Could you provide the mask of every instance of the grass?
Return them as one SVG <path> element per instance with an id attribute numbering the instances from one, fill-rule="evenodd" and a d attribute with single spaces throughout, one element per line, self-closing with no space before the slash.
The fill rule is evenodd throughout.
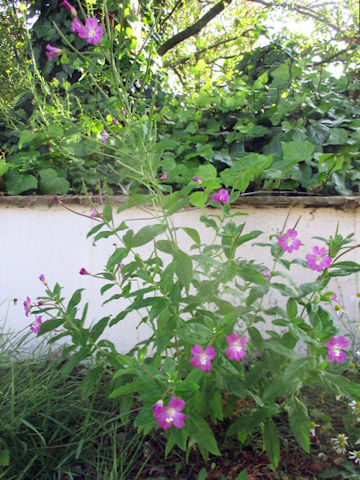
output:
<path id="1" fill-rule="evenodd" d="M 0 338 L 0 466 L 0 479 L 9 480 L 25 480 L 29 479 L 48 480 L 94 479 L 113 480 L 137 479 L 147 460 L 143 453 L 143 438 L 129 426 L 129 412 L 120 412 L 118 404 L 108 399 L 103 383 L 99 383 L 92 395 L 85 398 L 82 394 L 82 382 L 86 373 L 86 368 L 76 369 L 65 381 L 60 373 L 59 362 L 50 355 L 45 356 L 40 345 L 30 357 L 19 360 L 28 343 L 28 336 L 2 334 Z"/>

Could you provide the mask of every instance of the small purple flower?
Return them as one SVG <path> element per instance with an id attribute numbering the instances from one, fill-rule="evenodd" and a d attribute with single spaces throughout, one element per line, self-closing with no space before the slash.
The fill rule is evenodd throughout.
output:
<path id="1" fill-rule="evenodd" d="M 40 330 L 42 322 L 42 318 L 39 314 L 39 316 L 35 316 L 35 322 L 34 322 L 30 324 L 30 330 L 35 334 L 37 334 Z"/>
<path id="2" fill-rule="evenodd" d="M 261 270 L 261 274 L 264 276 L 265 280 L 269 281 L 271 278 L 271 272 L 267 269 L 266 269 L 262 271 Z"/>
<path id="3" fill-rule="evenodd" d="M 331 257 L 327 256 L 325 247 L 321 248 L 321 250 L 318 246 L 314 246 L 313 249 L 313 253 L 311 254 L 307 254 L 306 257 L 306 262 L 309 267 L 313 270 L 320 272 L 325 269 L 330 267 L 332 261 Z"/>
<path id="4" fill-rule="evenodd" d="M 94 218 L 97 213 L 97 212 L 96 208 L 93 208 L 90 214 L 90 217 L 93 218 Z"/>
<path id="5" fill-rule="evenodd" d="M 112 120 L 112 124 L 113 124 L 119 127 L 120 125 L 120 123 L 118 119 L 114 118 Z"/>
<path id="6" fill-rule="evenodd" d="M 161 180 L 167 180 L 168 178 L 168 173 L 166 172 L 164 172 L 160 179 Z"/>
<path id="7" fill-rule="evenodd" d="M 45 285 L 47 285 L 47 284 L 44 274 L 42 274 L 39 276 L 39 280 Z"/>
<path id="8" fill-rule="evenodd" d="M 56 203 L 59 203 L 59 200 L 57 196 L 56 195 L 53 197 L 53 201 Z"/>
<path id="9" fill-rule="evenodd" d="M 225 189 L 220 189 L 219 192 L 214 193 L 212 198 L 215 203 L 219 203 L 224 204 L 228 203 L 230 201 L 230 197 L 228 191 Z"/>
<path id="10" fill-rule="evenodd" d="M 75 8 L 67 1 L 69 0 L 63 0 L 62 5 L 63 6 L 73 15 L 71 16 L 77 17 L 77 12 Z"/>
<path id="11" fill-rule="evenodd" d="M 79 272 L 80 275 L 89 275 L 89 272 L 83 267 L 82 267 Z"/>
<path id="12" fill-rule="evenodd" d="M 234 332 L 232 335 L 226 337 L 227 342 L 229 346 L 226 350 L 226 354 L 230 360 L 234 360 L 238 361 L 242 359 L 245 355 L 246 335 L 240 338 L 238 334 Z"/>
<path id="13" fill-rule="evenodd" d="M 202 183 L 199 177 L 196 176 L 192 178 L 192 182 L 193 181 L 199 184 L 200 185 L 202 185 Z"/>
<path id="14" fill-rule="evenodd" d="M 71 32 L 74 33 L 78 33 L 81 28 L 84 28 L 82 24 L 78 18 L 76 16 L 73 21 L 71 27 Z"/>
<path id="15" fill-rule="evenodd" d="M 329 298 L 333 301 L 336 302 L 338 302 L 336 293 L 332 293 L 334 294 Z"/>
<path id="16" fill-rule="evenodd" d="M 285 253 L 286 251 L 290 253 L 295 250 L 298 250 L 301 244 L 300 240 L 296 238 L 297 234 L 297 230 L 288 229 L 285 235 L 280 235 L 278 239 L 278 244 Z"/>
<path id="17" fill-rule="evenodd" d="M 37 302 L 37 306 L 42 306 L 43 304 L 43 300 L 42 302 L 41 300 Z"/>
<path id="18" fill-rule="evenodd" d="M 172 397 L 169 402 L 168 407 L 161 407 L 160 405 L 154 409 L 154 416 L 157 420 L 157 425 L 165 430 L 169 429 L 173 424 L 174 427 L 179 429 L 184 427 L 184 422 L 187 418 L 187 415 L 180 412 L 185 406 L 185 402 L 177 397 Z"/>
<path id="19" fill-rule="evenodd" d="M 63 52 L 63 50 L 56 47 L 54 47 L 49 44 L 47 44 L 46 47 L 46 54 L 49 59 L 50 60 L 62 54 Z"/>
<path id="20" fill-rule="evenodd" d="M 79 37 L 87 40 L 87 43 L 95 45 L 101 40 L 103 30 L 103 26 L 98 26 L 98 18 L 86 18 L 85 26 L 76 24 L 75 25 L 76 30 L 73 31 L 77 32 Z M 76 19 L 75 17 L 73 24 L 73 26 Z"/>
<path id="21" fill-rule="evenodd" d="M 108 139 L 109 135 L 103 127 L 102 132 L 102 136 L 103 134 L 102 140 L 104 144 L 106 144 Z"/>
<path id="22" fill-rule="evenodd" d="M 332 362 L 342 363 L 347 357 L 347 354 L 342 351 L 343 348 L 347 348 L 349 344 L 348 345 L 348 341 L 342 336 L 338 336 L 340 337 L 331 337 L 331 339 L 325 343 L 325 345 L 328 349 L 328 355 L 330 359 L 331 363 Z"/>
<path id="23" fill-rule="evenodd" d="M 26 318 L 27 316 L 28 318 L 31 308 L 32 308 L 31 301 L 31 300 L 29 296 L 28 295 L 26 299 L 23 303 L 25 311 Z"/>
<path id="24" fill-rule="evenodd" d="M 193 356 L 190 360 L 190 363 L 196 368 L 200 368 L 201 371 L 208 371 L 212 369 L 211 359 L 212 361 L 217 355 L 213 347 L 211 346 L 206 347 L 204 351 L 200 345 L 196 344 L 195 346 L 191 348 L 191 352 Z"/>

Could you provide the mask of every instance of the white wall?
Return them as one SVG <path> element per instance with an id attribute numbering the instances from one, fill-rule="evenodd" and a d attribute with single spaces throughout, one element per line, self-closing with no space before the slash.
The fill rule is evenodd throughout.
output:
<path id="1" fill-rule="evenodd" d="M 69 212 L 59 205 L 46 206 L 46 205 L 18 207 L 0 204 L 0 326 L 5 324 L 5 329 L 17 331 L 28 328 L 29 320 L 24 314 L 23 301 L 28 296 L 34 299 L 43 293 L 43 286 L 38 277 L 43 273 L 51 286 L 58 281 L 64 288 L 64 294 L 67 299 L 76 288 L 85 288 L 84 298 L 90 302 L 88 321 L 101 317 L 110 312 L 115 314 L 121 311 L 125 305 L 118 302 L 101 307 L 102 298 L 99 293 L 102 282 L 91 277 L 78 275 L 80 268 L 84 267 L 92 273 L 100 272 L 113 250 L 113 240 L 100 240 L 96 247 L 92 246 L 92 239 L 86 239 L 87 232 L 95 224 L 92 220 Z M 295 256 L 305 256 L 318 241 L 312 240 L 312 236 L 328 237 L 335 232 L 337 222 L 340 221 L 340 231 L 344 236 L 353 232 L 358 243 L 360 239 L 359 210 L 337 210 L 333 208 L 305 208 L 298 207 L 284 208 L 244 206 L 238 210 L 249 213 L 247 217 L 236 217 L 237 222 L 246 222 L 245 233 L 253 229 L 263 230 L 265 234 L 256 240 L 266 241 L 269 235 L 281 227 L 289 212 L 288 228 L 292 227 L 300 215 L 301 219 L 297 228 L 299 237 L 304 244 Z M 117 346 L 123 353 L 146 333 L 146 326 L 140 332 L 135 328 L 139 317 L 135 316 L 122 322 L 106 334 Z M 177 226 L 190 226 L 199 230 L 203 241 L 212 240 L 213 232 L 205 228 L 200 229 L 199 216 L 204 212 L 195 209 L 177 213 L 174 220 Z M 345 307 L 353 318 L 356 313 L 356 303 L 350 298 L 356 294 L 357 286 L 348 277 L 339 284 L 333 283 L 332 288 L 339 295 L 344 294 Z M 117 216 L 119 221 L 128 220 L 130 227 L 136 230 L 149 223 L 145 218 L 152 218 L 148 213 L 138 209 L 132 209 Z M 239 251 L 242 257 L 260 259 L 266 266 L 271 267 L 270 258 L 266 249 L 252 246 L 248 242 Z M 306 271 L 300 267 L 293 272 L 295 281 L 301 282 L 314 279 L 316 274 L 310 270 Z M 70 205 L 78 213 L 89 214 L 91 209 L 86 206 Z M 360 249 L 352 251 L 346 258 L 360 262 Z M 187 234 L 179 233 L 184 250 L 189 247 Z M 207 210 L 206 214 L 215 214 L 217 210 Z M 286 253 L 284 257 L 290 259 L 295 255 Z M 146 254 L 146 248 L 138 250 Z M 12 301 L 18 298 L 17 305 Z"/>

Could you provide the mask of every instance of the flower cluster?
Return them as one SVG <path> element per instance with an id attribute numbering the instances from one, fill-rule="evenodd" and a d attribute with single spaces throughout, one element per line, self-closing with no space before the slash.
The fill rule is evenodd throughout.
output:
<path id="1" fill-rule="evenodd" d="M 346 447 L 348 443 L 348 441 L 347 443 L 348 437 L 344 435 L 346 434 L 338 434 L 337 437 L 333 438 L 331 438 L 331 440 L 334 446 L 336 453 L 338 453 L 344 455 L 346 452 Z"/>
<path id="2" fill-rule="evenodd" d="M 211 360 L 215 358 L 217 354 L 212 346 L 208 346 L 203 350 L 199 344 L 197 344 L 190 350 L 193 356 L 190 360 L 190 362 L 195 368 L 199 368 L 203 371 L 210 371 L 212 368 Z M 246 335 L 240 338 L 236 332 L 233 332 L 231 335 L 226 337 L 226 340 L 229 346 L 226 350 L 226 354 L 230 360 L 234 360 L 239 361 L 245 356 Z"/>

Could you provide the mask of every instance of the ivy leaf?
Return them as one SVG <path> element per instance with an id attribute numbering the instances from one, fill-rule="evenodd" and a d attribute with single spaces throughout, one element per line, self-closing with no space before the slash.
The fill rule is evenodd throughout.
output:
<path id="1" fill-rule="evenodd" d="M 35 176 L 28 174 L 22 174 L 16 170 L 10 170 L 5 174 L 4 179 L 6 189 L 9 195 L 17 195 L 31 189 L 36 189 L 38 185 L 38 182 Z"/>
<path id="2" fill-rule="evenodd" d="M 192 205 L 201 209 L 204 208 L 206 202 L 208 198 L 208 196 L 206 192 L 200 191 L 196 191 L 198 192 L 193 192 L 190 196 L 189 201 Z"/>
<path id="3" fill-rule="evenodd" d="M 70 183 L 63 177 L 58 175 L 60 174 L 53 168 L 47 168 L 39 171 L 40 179 L 40 192 L 47 194 L 65 194 L 69 191 L 70 187 Z"/>

